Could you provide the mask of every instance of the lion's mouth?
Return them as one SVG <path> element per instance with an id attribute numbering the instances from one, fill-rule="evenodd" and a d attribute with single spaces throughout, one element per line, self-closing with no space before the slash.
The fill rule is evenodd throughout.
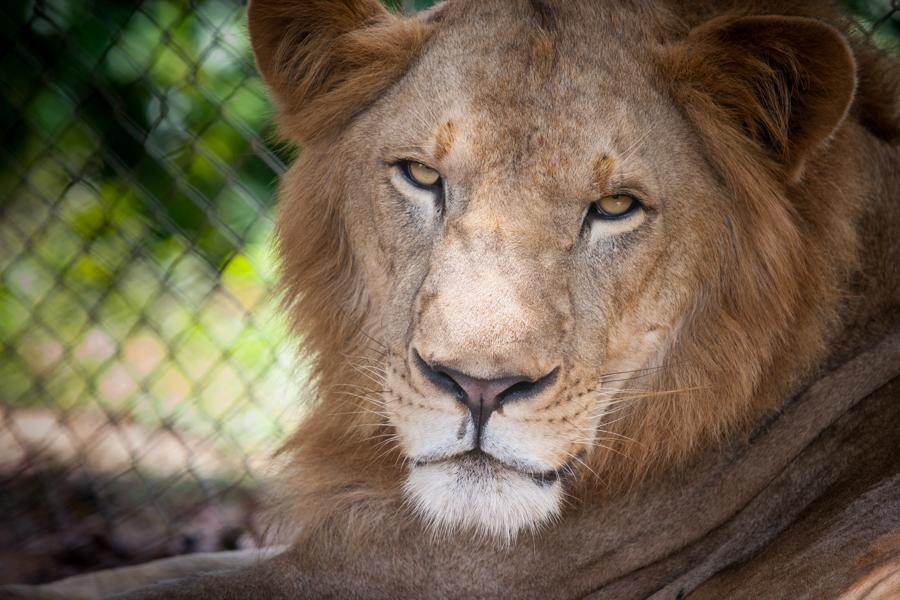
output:
<path id="1" fill-rule="evenodd" d="M 425 459 L 414 461 L 417 467 L 431 465 L 455 463 L 469 470 L 480 471 L 500 469 L 506 471 L 510 471 L 530 479 L 540 486 L 546 486 L 565 478 L 574 476 L 574 464 L 580 457 L 583 451 L 578 456 L 574 456 L 560 467 L 552 470 L 540 471 L 524 468 L 493 456 L 480 449 L 475 449 L 436 459 Z"/>

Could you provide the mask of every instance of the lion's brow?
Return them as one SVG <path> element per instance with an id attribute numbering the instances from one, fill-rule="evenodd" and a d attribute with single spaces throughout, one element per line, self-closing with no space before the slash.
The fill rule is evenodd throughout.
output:
<path id="1" fill-rule="evenodd" d="M 380 153 L 382 156 L 389 157 L 390 161 L 412 158 L 416 158 L 429 156 L 430 152 L 426 147 L 419 145 L 406 145 L 400 146 L 386 145 L 381 148 Z"/>
<path id="2" fill-rule="evenodd" d="M 614 171 L 615 167 L 615 160 L 607 154 L 604 153 L 597 157 L 592 166 L 593 185 L 598 189 L 602 189 L 606 186 Z"/>
<path id="3" fill-rule="evenodd" d="M 447 120 L 439 129 L 436 136 L 434 154 L 436 159 L 440 160 L 447 155 L 455 140 L 455 124 L 451 121 Z"/>

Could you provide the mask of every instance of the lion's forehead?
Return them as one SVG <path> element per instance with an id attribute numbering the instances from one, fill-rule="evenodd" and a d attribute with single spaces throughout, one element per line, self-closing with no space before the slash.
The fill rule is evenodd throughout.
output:
<path id="1" fill-rule="evenodd" d="M 662 90 L 654 88 L 652 59 L 627 53 L 612 42 L 593 42 L 562 39 L 553 43 L 575 46 L 556 49 L 551 69 L 536 68 L 529 41 L 515 42 L 521 34 L 498 23 L 480 23 L 478 32 L 463 23 L 446 25 L 446 31 L 440 31 L 407 75 L 386 96 L 371 117 L 383 134 L 400 145 L 430 144 L 429 150 L 448 169 L 463 173 L 466 180 L 493 187 L 513 179 L 534 189 L 539 199 L 549 192 L 577 194 L 581 188 L 565 188 L 570 181 L 576 186 L 590 179 L 597 159 L 606 154 L 618 154 L 636 164 L 642 159 L 648 168 L 676 171 L 692 146 L 694 134 Z"/>

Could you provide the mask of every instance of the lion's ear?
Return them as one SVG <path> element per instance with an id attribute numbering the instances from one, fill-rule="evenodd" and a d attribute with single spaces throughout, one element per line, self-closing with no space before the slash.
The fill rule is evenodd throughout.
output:
<path id="1" fill-rule="evenodd" d="M 740 131 L 780 166 L 789 180 L 801 176 L 805 160 L 830 137 L 841 124 L 852 101 L 856 84 L 856 67 L 852 52 L 846 40 L 837 30 L 818 20 L 801 17 L 767 16 L 717 18 L 696 28 L 669 53 L 668 67 L 676 82 L 676 91 L 691 114 L 702 120 L 715 119 Z"/>
<path id="2" fill-rule="evenodd" d="M 372 102 L 402 75 L 428 36 L 429 26 L 421 20 L 400 18 L 388 12 L 378 0 L 252 0 L 248 9 L 248 23 L 253 49 L 259 69 L 273 94 L 281 130 L 286 136 L 301 142 L 308 142 L 337 131 L 368 104 Z"/>

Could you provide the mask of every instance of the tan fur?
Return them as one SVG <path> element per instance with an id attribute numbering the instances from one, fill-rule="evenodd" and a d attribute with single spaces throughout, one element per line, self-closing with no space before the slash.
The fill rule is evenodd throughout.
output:
<path id="1" fill-rule="evenodd" d="M 261 71 L 275 94 L 282 133 L 303 148 L 280 188 L 281 210 L 277 233 L 287 308 L 314 367 L 316 394 L 308 417 L 284 448 L 282 520 L 297 531 L 294 548 L 264 568 L 183 588 L 185 599 L 228 589 L 271 595 L 530 597 L 674 597 L 680 589 L 705 597 L 751 597 L 753 586 L 776 584 L 763 570 L 794 555 L 796 569 L 810 569 L 822 594 L 860 592 L 897 551 L 894 517 L 868 521 L 862 506 L 896 493 L 896 416 L 897 330 L 900 246 L 897 64 L 854 36 L 840 12 L 823 2 L 639 2 L 453 0 L 417 18 L 392 17 L 374 0 L 255 2 L 250 7 L 250 28 Z M 479 473 L 459 456 L 474 439 L 467 409 L 422 377 L 413 364 L 413 348 L 425 359 L 483 379 L 518 374 L 534 380 L 558 368 L 555 384 L 531 398 L 504 405 L 487 423 L 483 449 L 506 464 Z M 632 219 L 579 228 L 590 201 L 623 191 L 640 195 L 647 208 Z M 410 187 L 390 164 L 406 158 L 436 167 L 451 187 L 442 206 Z M 561 468 L 564 475 L 527 502 L 515 492 L 531 474 Z M 832 530 L 800 517 L 802 507 L 841 517 Z M 864 523 L 882 546 L 845 532 Z M 815 567 L 824 555 L 836 557 L 828 577 Z M 861 353 L 887 335 L 878 352 Z M 849 448 L 856 435 L 872 443 Z M 785 402 L 815 381 L 800 400 Z"/>
<path id="2" fill-rule="evenodd" d="M 578 495 L 631 486 L 638 479 L 689 459 L 695 451 L 752 424 L 760 414 L 774 409 L 820 355 L 834 320 L 845 278 L 855 264 L 857 206 L 851 199 L 855 166 L 819 150 L 847 108 L 855 82 L 852 54 L 835 30 L 810 19 L 808 41 L 793 23 L 763 23 L 769 38 L 752 30 L 758 23 L 739 21 L 746 30 L 733 31 L 736 17 L 717 15 L 695 27 L 675 9 L 640 20 L 636 37 L 648 44 L 694 29 L 679 41 L 658 44 L 640 69 L 654 79 L 662 77 L 703 144 L 695 149 L 723 182 L 718 191 L 736 199 L 713 223 L 693 227 L 680 243 L 694 263 L 675 274 L 656 267 L 640 287 L 623 286 L 612 310 L 652 310 L 653 300 L 641 306 L 640 298 L 681 303 L 688 320 L 657 363 L 628 361 L 638 349 L 618 342 L 632 340 L 641 328 L 666 330 L 671 324 L 649 322 L 646 315 L 626 314 L 605 324 L 608 347 L 589 356 L 603 365 L 573 365 L 566 385 L 546 402 L 555 408 L 543 422 L 544 436 L 568 429 L 590 430 L 590 412 L 578 414 L 605 373 L 633 370 L 618 401 L 626 402 L 597 444 L 609 448 L 589 452 L 574 490 Z M 331 137 L 306 136 L 286 124 L 283 132 L 308 146 L 283 183 L 279 232 L 287 296 L 305 347 L 315 355 L 322 399 L 286 449 L 294 458 L 290 501 L 301 508 L 291 519 L 314 524 L 339 507 L 397 503 L 403 453 L 392 442 L 395 428 L 380 417 L 381 405 L 358 397 L 377 394 L 383 383 L 385 353 L 396 360 L 387 363 L 403 375 L 403 338 L 387 339 L 384 321 L 402 317 L 385 314 L 378 304 L 397 299 L 373 299 L 373 285 L 391 289 L 390 278 L 407 277 L 402 257 L 373 232 L 346 223 L 365 212 L 342 200 L 362 178 L 381 176 L 340 169 L 358 162 L 354 145 L 372 142 L 371 116 L 346 134 L 328 114 L 305 116 L 313 124 L 324 118 Z M 541 203 L 527 198 L 527 187 L 507 190 L 496 149 L 484 143 L 507 143 L 534 126 L 532 113 L 522 110 L 522 122 L 503 122 L 504 137 L 484 142 L 452 118 L 436 123 L 418 145 L 434 148 L 432 159 L 445 160 L 452 139 L 455 147 L 468 144 L 469 160 L 484 172 L 479 184 L 497 203 L 447 225 L 463 249 L 486 230 L 504 228 L 519 241 L 530 238 L 534 253 L 556 245 L 555 233 L 527 229 L 542 223 L 514 222 L 497 194 L 517 195 L 516 203 Z M 538 84 L 548 77 L 544 64 L 566 37 L 555 29 L 570 8 L 511 9 L 533 35 L 524 77 Z M 554 159 L 566 150 L 548 136 L 524 182 L 538 188 L 559 172 Z M 472 5 L 452 2 L 428 22 L 411 20 L 402 29 L 453 27 L 467 17 Z M 389 94 L 385 102 L 394 112 L 410 111 L 413 121 L 429 119 L 428 99 L 419 92 L 407 100 Z M 571 306 L 555 317 L 537 330 L 572 328 L 570 335 L 589 335 L 571 323 Z M 537 372 L 548 365 L 529 365 L 530 346 L 519 341 L 516 368 Z M 424 286 L 416 310 L 423 315 L 439 293 Z M 615 174 L 615 167 L 594 165 L 595 186 Z M 678 292 L 653 290 L 673 275 L 683 280 Z M 420 384 L 403 413 L 425 405 Z M 847 131 L 837 131 L 831 145 L 855 144 Z M 485 101 L 504 101 L 494 95 L 504 82 L 487 89 Z M 622 149 L 642 143 L 623 132 Z M 363 266 L 365 260 L 388 267 L 379 273 Z M 534 297 L 535 307 L 551 298 L 549 290 Z M 352 71 L 335 74 L 351 88 Z M 387 325 L 407 336 L 409 323 Z M 278 95 L 280 75 L 266 75 Z M 703 260 L 692 247 L 705 250 L 714 260 Z M 298 87 L 313 95 L 305 76 Z M 366 242 L 353 242 L 352 236 L 367 235 Z M 761 48 L 746 49 L 748 38 Z M 834 15 L 813 13 L 838 23 Z M 263 73 L 271 69 L 262 54 Z M 817 52 L 816 41 L 831 54 Z M 783 29 L 795 31 L 787 42 Z M 836 189 L 837 179 L 851 183 Z"/>
<path id="3" fill-rule="evenodd" d="M 309 141 L 342 124 L 379 95 L 391 81 L 403 72 L 427 36 L 428 28 L 419 23 L 403 21 L 389 14 L 377 0 L 362 2 L 346 0 L 331 1 L 281 2 L 277 0 L 259 0 L 252 3 L 249 13 L 250 31 L 262 71 L 274 94 L 281 126 L 290 136 Z"/>
<path id="4" fill-rule="evenodd" d="M 437 160 L 443 159 L 449 152 L 455 139 L 455 128 L 452 121 L 447 121 L 444 125 L 440 127 L 437 133 L 435 143 L 434 155 Z"/>

